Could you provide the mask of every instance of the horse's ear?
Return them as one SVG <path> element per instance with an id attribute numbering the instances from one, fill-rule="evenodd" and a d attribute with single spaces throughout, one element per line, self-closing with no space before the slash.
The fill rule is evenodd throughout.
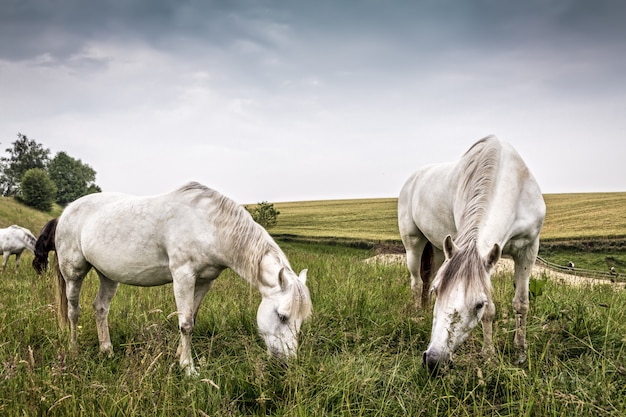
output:
<path id="1" fill-rule="evenodd" d="M 303 269 L 300 273 L 298 277 L 299 281 L 303 284 L 307 283 L 306 282 L 307 276 L 307 269 Z"/>
<path id="2" fill-rule="evenodd" d="M 284 272 L 285 268 L 284 267 L 279 271 L 278 278 L 279 284 L 282 290 L 284 290 L 288 285 L 288 279 L 285 275 Z"/>
<path id="3" fill-rule="evenodd" d="M 487 256 L 485 261 L 485 265 L 487 270 L 491 270 L 496 264 L 499 260 L 501 256 L 501 250 L 500 246 L 496 243 L 493 247 L 492 249 Z"/>
<path id="4" fill-rule="evenodd" d="M 458 248 L 453 241 L 451 235 L 447 235 L 444 240 L 443 245 L 444 252 L 446 259 L 448 259 L 452 257 L 454 253 L 458 250 Z"/>

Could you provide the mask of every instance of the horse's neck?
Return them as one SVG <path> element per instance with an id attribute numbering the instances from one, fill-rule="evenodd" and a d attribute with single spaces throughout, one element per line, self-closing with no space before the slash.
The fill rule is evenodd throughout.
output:
<path id="1" fill-rule="evenodd" d="M 489 252 L 496 243 L 503 247 L 509 239 L 517 209 L 515 206 L 517 199 L 512 195 L 519 191 L 517 185 L 508 185 L 498 181 L 494 186 L 493 192 L 488 200 L 484 202 L 479 215 L 466 217 L 467 221 L 458 223 L 458 230 L 456 242 L 461 247 L 474 241 L 480 254 L 484 256 Z"/>
<path id="2" fill-rule="evenodd" d="M 268 253 L 261 259 L 259 274 L 259 285 L 263 286 L 270 289 L 279 286 L 279 275 L 282 269 L 289 266 L 281 253 Z"/>
<path id="3" fill-rule="evenodd" d="M 265 241 L 264 237 L 260 237 L 260 241 L 254 242 L 247 241 L 245 246 L 229 249 L 226 261 L 226 265 L 236 273 L 262 292 L 266 289 L 270 289 L 279 285 L 278 276 L 281 269 L 289 266 L 288 262 L 280 249 L 276 247 L 270 242 Z"/>

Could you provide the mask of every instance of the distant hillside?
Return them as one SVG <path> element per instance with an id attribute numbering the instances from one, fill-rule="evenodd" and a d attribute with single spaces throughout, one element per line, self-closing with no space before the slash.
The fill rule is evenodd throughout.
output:
<path id="1" fill-rule="evenodd" d="M 30 230 L 37 237 L 40 231 L 47 221 L 59 215 L 62 209 L 58 206 L 55 206 L 52 211 L 48 213 L 39 211 L 24 205 L 18 202 L 14 199 L 10 197 L 0 197 L 0 227 L 5 228 L 13 224 L 17 224 Z"/>
<path id="2" fill-rule="evenodd" d="M 274 235 L 292 235 L 301 237 L 352 239 L 372 241 L 400 241 L 397 223 L 397 198 L 381 199 L 343 200 L 278 203 L 273 205 L 280 211 L 277 226 L 269 230 Z M 611 238 L 626 239 L 626 192 L 616 193 L 548 194 L 543 196 L 548 208 L 541 239 L 547 241 L 553 240 Z"/>
<path id="3" fill-rule="evenodd" d="M 545 194 L 544 198 L 547 208 L 546 220 L 542 232 L 542 240 L 555 240 L 589 238 L 626 238 L 626 192 L 618 193 L 582 193 L 560 194 Z"/>
<path id="4" fill-rule="evenodd" d="M 334 200 L 275 203 L 275 208 L 279 210 L 278 225 L 269 231 L 274 235 L 290 235 L 307 238 L 321 238 L 391 242 L 400 242 L 397 221 L 397 198 L 373 199 Z M 547 214 L 541 237 L 543 241 L 576 239 L 626 239 L 626 192 L 615 193 L 547 194 L 543 196 L 547 206 Z M 15 224 L 29 228 L 36 236 L 47 221 L 59 215 L 63 208 L 57 206 L 49 213 L 41 212 L 20 204 L 12 198 L 0 197 L 0 227 L 5 227 Z"/>

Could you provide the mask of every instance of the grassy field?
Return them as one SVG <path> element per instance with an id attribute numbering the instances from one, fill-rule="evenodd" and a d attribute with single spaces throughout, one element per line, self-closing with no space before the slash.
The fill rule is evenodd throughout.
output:
<path id="1" fill-rule="evenodd" d="M 626 274 L 626 192 L 615 193 L 549 194 L 543 196 L 547 207 L 547 213 L 541 236 L 542 244 L 539 255 L 555 263 L 566 266 L 571 260 L 580 268 L 605 271 L 612 267 L 622 274 Z M 275 207 L 280 211 L 278 225 L 270 230 L 273 235 L 304 240 L 316 240 L 328 243 L 363 242 L 371 245 L 379 243 L 401 245 L 397 222 L 397 198 L 365 199 L 274 203 Z"/>
<path id="2" fill-rule="evenodd" d="M 0 228 L 5 228 L 13 224 L 17 224 L 30 230 L 37 237 L 41 229 L 48 220 L 59 215 L 61 211 L 60 206 L 55 206 L 53 210 L 49 213 L 41 212 L 25 206 L 19 203 L 12 198 L 0 196 Z"/>
<path id="3" fill-rule="evenodd" d="M 397 221 L 397 199 L 357 199 L 349 200 L 311 201 L 273 204 L 280 212 L 277 226 L 270 231 L 274 234 L 290 234 L 298 236 L 322 238 L 357 239 L 374 241 L 399 240 L 399 235 Z"/>
<path id="4" fill-rule="evenodd" d="M 626 193 L 586 193 L 582 194 L 549 194 L 544 196 L 547 208 L 546 219 L 541 237 L 545 240 L 617 237 L 626 238 Z"/>
<path id="5" fill-rule="evenodd" d="M 273 204 L 280 212 L 278 225 L 270 231 L 274 234 L 287 234 L 306 237 L 346 238 L 375 241 L 400 241 L 397 223 L 397 198 L 386 199 L 366 199 L 280 203 Z M 544 196 L 547 208 L 547 213 L 541 237 L 542 240 L 619 237 L 626 238 L 626 193 L 548 194 Z"/>
<path id="6" fill-rule="evenodd" d="M 193 350 L 200 374 L 196 379 L 185 378 L 175 359 L 178 333 L 171 286 L 152 288 L 121 287 L 113 302 L 110 317 L 111 333 L 116 355 L 111 359 L 100 357 L 91 301 L 95 295 L 97 279 L 91 275 L 84 286 L 79 336 L 80 352 L 71 355 L 67 350 L 67 331 L 60 331 L 55 319 L 52 276 L 37 277 L 27 268 L 6 273 L 0 283 L 0 416 L 138 416 L 321 415 L 354 416 L 410 415 L 415 416 L 620 416 L 626 414 L 626 290 L 616 291 L 607 286 L 576 288 L 548 281 L 543 294 L 532 301 L 528 324 L 529 360 L 525 366 L 513 366 L 512 337 L 514 317 L 510 302 L 514 293 L 510 273 L 493 276 L 494 295 L 497 311 L 495 335 L 496 355 L 487 362 L 480 356 L 481 332 L 478 328 L 456 354 L 455 369 L 433 378 L 421 367 L 421 354 L 429 341 L 431 311 L 416 311 L 412 305 L 406 271 L 402 265 L 368 265 L 362 261 L 371 254 L 367 250 L 310 244 L 282 243 L 295 269 L 309 268 L 309 286 L 316 311 L 303 327 L 298 358 L 285 369 L 267 358 L 262 340 L 256 334 L 255 312 L 260 299 L 257 293 L 229 270 L 220 277 L 201 308 L 193 338 Z"/>
<path id="7" fill-rule="evenodd" d="M 264 343 L 257 334 L 255 314 L 261 296 L 228 270 L 220 277 L 202 305 L 193 338 L 193 350 L 200 377 L 186 379 L 174 358 L 178 341 L 177 319 L 169 314 L 176 310 L 171 286 L 151 288 L 121 287 L 112 304 L 110 317 L 111 335 L 116 355 L 111 359 L 100 357 L 92 303 L 98 282 L 93 272 L 83 288 L 78 354 L 67 352 L 67 331 L 57 326 L 51 273 L 38 278 L 29 266 L 33 255 L 25 253 L 21 270 L 15 271 L 11 264 L 0 280 L 0 416 L 141 416 L 318 415 L 357 416 L 413 415 L 418 416 L 626 416 L 626 290 L 604 285 L 574 288 L 548 279 L 542 295 L 532 299 L 528 322 L 529 361 L 523 366 L 513 366 L 512 337 L 514 326 L 512 276 L 506 272 L 493 276 L 493 293 L 497 311 L 494 333 L 496 355 L 487 361 L 480 354 L 482 334 L 478 327 L 456 354 L 455 369 L 433 378 L 421 367 L 421 354 L 429 342 L 432 311 L 417 311 L 412 304 L 406 268 L 402 265 L 371 265 L 363 262 L 373 251 L 344 246 L 280 241 L 295 270 L 309 268 L 308 283 L 314 305 L 313 317 L 303 325 L 298 358 L 285 369 L 266 357 Z M 394 241 L 395 203 L 394 199 L 276 204 L 281 213 L 275 233 L 304 236 Z M 579 238 L 571 232 L 558 234 L 584 224 L 580 236 L 604 238 L 624 236 L 623 210 L 626 194 L 588 196 L 599 209 L 614 203 L 602 216 L 623 221 L 602 221 L 597 213 L 577 204 L 573 195 L 547 196 L 548 216 L 544 237 Z M 2 225 L 16 223 L 29 227 L 35 234 L 53 214 L 34 213 L 3 198 L 0 205 Z M 337 230 L 351 230 L 342 236 Z"/>

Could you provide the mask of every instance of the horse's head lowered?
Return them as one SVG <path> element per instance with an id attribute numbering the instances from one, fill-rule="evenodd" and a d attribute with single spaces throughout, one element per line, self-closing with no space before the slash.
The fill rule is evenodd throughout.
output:
<path id="1" fill-rule="evenodd" d="M 266 344 L 270 354 L 280 359 L 286 359 L 290 357 L 295 357 L 298 345 L 297 337 L 302 323 L 311 313 L 312 305 L 309 292 L 306 286 L 306 268 L 298 276 L 290 268 L 282 268 L 278 275 L 278 285 L 266 291 L 262 291 L 262 300 L 257 311 L 257 320 L 259 332 Z"/>
<path id="2" fill-rule="evenodd" d="M 431 372 L 436 370 L 441 366 L 451 364 L 453 352 L 467 337 L 470 332 L 482 318 L 487 309 L 494 309 L 491 296 L 490 272 L 500 257 L 501 249 L 496 243 L 485 258 L 480 255 L 475 244 L 471 243 L 461 248 L 457 247 L 449 234 L 444 241 L 444 251 L 446 259 L 434 279 L 432 289 L 436 296 L 433 314 L 433 320 L 430 344 L 423 355 L 423 361 L 428 367 Z"/>
<path id="3" fill-rule="evenodd" d="M 52 219 L 45 224 L 41 231 L 38 239 L 35 244 L 34 258 L 32 262 L 33 267 L 40 276 L 48 266 L 48 252 L 55 249 L 55 234 L 57 219 Z"/>

